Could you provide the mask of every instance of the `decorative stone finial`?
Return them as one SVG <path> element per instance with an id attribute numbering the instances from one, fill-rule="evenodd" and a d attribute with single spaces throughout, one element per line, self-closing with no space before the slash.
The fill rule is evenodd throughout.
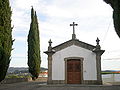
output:
<path id="1" fill-rule="evenodd" d="M 96 49 L 96 50 L 100 50 L 101 48 L 99 44 L 100 41 L 98 37 L 97 36 L 96 44 L 97 42 Z"/>
<path id="2" fill-rule="evenodd" d="M 53 55 L 55 52 L 52 48 L 52 43 L 51 39 L 47 42 L 49 43 L 48 50 L 43 53 L 45 53 L 49 56 Z"/>
<path id="3" fill-rule="evenodd" d="M 48 50 L 50 53 L 52 50 L 52 43 L 51 39 L 47 42 L 49 43 Z"/>
<path id="4" fill-rule="evenodd" d="M 48 41 L 50 47 L 52 44 L 52 43 L 51 39 Z"/>
<path id="5" fill-rule="evenodd" d="M 97 44 L 98 46 L 100 41 L 98 37 L 97 36 L 97 41 L 96 39 Z"/>

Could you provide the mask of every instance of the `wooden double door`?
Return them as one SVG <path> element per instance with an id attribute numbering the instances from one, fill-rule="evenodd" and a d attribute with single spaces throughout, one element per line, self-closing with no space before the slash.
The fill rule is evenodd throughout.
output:
<path id="1" fill-rule="evenodd" d="M 81 61 L 80 60 L 76 60 L 72 59 L 73 60 L 68 60 L 67 63 L 67 84 L 80 84 L 81 82 Z"/>

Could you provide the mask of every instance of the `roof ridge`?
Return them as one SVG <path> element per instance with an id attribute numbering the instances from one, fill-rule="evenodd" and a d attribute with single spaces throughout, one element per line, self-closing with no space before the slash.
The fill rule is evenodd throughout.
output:
<path id="1" fill-rule="evenodd" d="M 69 40 L 65 42 L 53 47 L 52 49 L 55 49 L 53 50 L 58 51 L 68 47 L 72 45 L 74 45 L 87 49 L 92 51 L 95 47 L 94 45 L 89 44 L 82 41 L 80 41 L 77 39 L 72 39 L 70 40 Z"/>

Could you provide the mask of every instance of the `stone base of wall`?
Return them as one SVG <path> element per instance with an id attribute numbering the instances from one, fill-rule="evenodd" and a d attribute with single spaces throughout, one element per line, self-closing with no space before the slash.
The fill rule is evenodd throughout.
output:
<path id="1" fill-rule="evenodd" d="M 84 79 L 83 84 L 90 85 L 101 85 L 102 83 L 102 81 L 92 80 L 85 80 Z"/>
<path id="2" fill-rule="evenodd" d="M 103 83 L 101 81 L 93 80 L 82 80 L 84 81 L 80 84 L 85 85 L 101 85 Z M 49 84 L 66 84 L 65 81 L 66 80 L 53 80 L 50 82 L 47 83 Z"/>
<path id="3" fill-rule="evenodd" d="M 65 84 L 65 80 L 53 80 L 50 82 L 47 83 L 49 84 Z"/>

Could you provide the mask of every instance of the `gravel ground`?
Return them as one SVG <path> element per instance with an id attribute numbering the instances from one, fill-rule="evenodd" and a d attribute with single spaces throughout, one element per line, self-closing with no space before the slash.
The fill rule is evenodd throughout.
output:
<path id="1" fill-rule="evenodd" d="M 0 84 L 0 90 L 120 90 L 120 85 L 47 85 L 46 83 L 34 82 L 22 82 L 20 83 L 5 84 Z"/>

